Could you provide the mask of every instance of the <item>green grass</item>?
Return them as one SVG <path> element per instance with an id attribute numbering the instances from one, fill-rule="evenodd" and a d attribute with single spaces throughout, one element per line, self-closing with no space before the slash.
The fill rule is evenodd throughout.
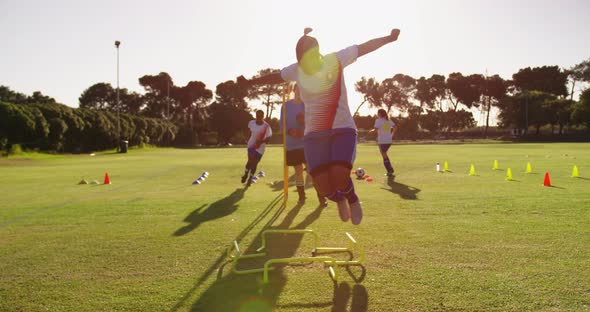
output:
<path id="1" fill-rule="evenodd" d="M 0 310 L 53 311 L 139 310 L 144 311 L 265 311 L 398 311 L 467 310 L 490 311 L 590 311 L 590 144 L 496 144 L 408 145 L 393 146 L 389 153 L 398 174 L 393 184 L 381 177 L 384 171 L 376 145 L 359 145 L 356 164 L 375 178 L 375 182 L 354 181 L 366 213 L 360 227 L 340 222 L 334 203 L 321 211 L 310 188 L 306 205 L 297 206 L 293 187 L 286 208 L 281 208 L 282 148 L 270 146 L 259 167 L 267 176 L 246 191 L 239 182 L 246 155 L 245 148 L 205 149 L 144 149 L 122 154 L 24 156 L 0 158 Z M 267 228 L 311 228 L 318 232 L 322 246 L 347 246 L 345 232 L 351 232 L 368 253 L 364 267 L 340 268 L 340 283 L 334 286 L 323 266 L 315 264 L 285 266 L 272 273 L 270 286 L 261 290 L 261 275 L 232 275 L 224 252 L 235 238 L 248 253 L 259 247 L 261 230 Z M 273 257 L 309 255 L 311 237 L 281 236 L 270 241 Z M 82 178 L 101 181 L 107 171 L 113 185 L 76 185 Z M 448 161 L 452 173 L 435 173 L 435 163 Z M 204 171 L 211 172 L 205 184 L 195 186 L 190 183 Z M 544 172 L 549 171 L 554 188 L 542 187 Z M 579 166 L 581 178 L 570 178 L 574 163 Z M 512 169 L 515 181 L 504 180 L 507 167 Z M 476 166 L 477 177 L 467 176 L 471 162 Z M 494 158 L 498 160 L 501 170 L 491 171 Z M 523 174 L 530 160 L 534 174 Z"/>

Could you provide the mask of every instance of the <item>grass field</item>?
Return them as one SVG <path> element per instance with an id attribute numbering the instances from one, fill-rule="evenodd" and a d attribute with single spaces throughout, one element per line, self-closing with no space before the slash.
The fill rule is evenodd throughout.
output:
<path id="1" fill-rule="evenodd" d="M 157 311 L 437 311 L 449 310 L 508 311 L 590 311 L 590 144 L 489 144 L 396 145 L 389 151 L 398 176 L 393 183 L 386 180 L 376 145 L 359 145 L 355 167 L 362 167 L 376 179 L 372 182 L 354 181 L 366 214 L 360 226 L 340 222 L 334 203 L 320 210 L 312 189 L 308 189 L 309 200 L 304 206 L 297 205 L 293 187 L 286 207 L 281 206 L 282 148 L 269 147 L 259 167 L 267 176 L 246 190 L 239 182 L 246 154 L 245 148 L 204 149 L 159 149 L 131 150 L 128 154 L 102 153 L 95 156 L 42 156 L 0 159 L 0 311 L 101 311 L 124 310 Z M 312 228 L 319 234 L 321 245 L 346 247 L 345 231 L 352 233 L 368 254 L 364 267 L 340 268 L 340 283 L 334 284 L 321 264 L 299 264 L 281 267 L 270 275 L 270 285 L 262 288 L 262 275 L 231 275 L 225 251 L 234 239 L 248 253 L 260 247 L 260 232 L 266 228 Z M 312 240 L 305 235 L 279 236 L 269 242 L 273 257 L 308 256 Z M 83 178 L 101 181 L 108 171 L 112 185 L 76 185 Z M 435 173 L 435 163 L 449 161 L 450 173 Z M 205 170 L 211 174 L 203 185 L 190 185 Z M 544 172 L 549 171 L 554 187 L 542 187 Z M 580 168 L 580 178 L 571 178 L 573 164 Z M 515 181 L 505 181 L 506 168 L 511 168 Z M 468 176 L 469 164 L 474 163 L 477 176 Z M 532 163 L 533 174 L 524 174 L 527 161 Z M 494 159 L 499 160 L 500 170 L 491 170 Z"/>

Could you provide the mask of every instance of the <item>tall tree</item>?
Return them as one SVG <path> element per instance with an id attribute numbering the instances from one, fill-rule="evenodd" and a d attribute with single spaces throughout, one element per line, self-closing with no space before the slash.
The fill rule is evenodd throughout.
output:
<path id="1" fill-rule="evenodd" d="M 563 134 L 563 129 L 565 125 L 569 124 L 571 115 L 571 110 L 573 103 L 571 100 L 562 98 L 555 99 L 549 100 L 543 103 L 543 109 L 546 114 L 547 121 L 551 126 L 552 133 L 554 133 L 554 126 L 557 125 L 559 126 L 559 135 Z"/>
<path id="2" fill-rule="evenodd" d="M 567 86 L 566 88 L 568 74 L 560 69 L 558 66 L 543 66 L 534 68 L 528 67 L 520 70 L 512 76 L 514 85 L 517 91 L 521 92 L 524 91 L 539 91 L 552 94 L 556 96 L 567 96 Z"/>
<path id="3" fill-rule="evenodd" d="M 380 107 L 383 105 L 387 108 L 387 113 L 390 114 L 392 108 L 396 108 L 402 112 L 406 112 L 410 104 L 409 98 L 410 96 L 407 91 L 405 84 L 401 82 L 405 77 L 397 76 L 383 80 L 377 87 L 372 97 L 375 101 L 371 104 Z"/>
<path id="4" fill-rule="evenodd" d="M 494 75 L 485 79 L 483 88 L 482 93 L 484 97 L 482 104 L 486 112 L 486 120 L 485 129 L 484 133 L 487 134 L 489 126 L 490 111 L 492 106 L 496 106 L 503 97 L 506 96 L 507 88 L 506 82 L 498 75 Z"/>
<path id="5" fill-rule="evenodd" d="M 248 94 L 248 90 L 235 82 L 230 80 L 219 84 L 216 87 L 216 96 L 215 101 L 225 106 L 232 108 L 248 111 L 248 106 L 245 98 Z"/>
<path id="6" fill-rule="evenodd" d="M 412 105 L 412 100 L 415 96 L 416 88 L 416 79 L 410 76 L 403 74 L 397 74 L 392 78 L 392 82 L 399 90 L 399 101 L 398 105 L 401 111 L 406 112 L 409 110 Z"/>
<path id="7" fill-rule="evenodd" d="M 130 92 L 125 88 L 120 89 L 120 106 L 121 112 L 130 114 L 135 115 L 139 115 L 141 111 L 144 106 L 144 99 L 142 95 L 135 92 Z"/>
<path id="8" fill-rule="evenodd" d="M 536 133 L 539 134 L 540 127 L 548 123 L 547 111 L 544 106 L 545 103 L 555 99 L 555 95 L 549 93 L 538 91 L 525 91 L 509 96 L 504 97 L 498 104 L 500 111 L 499 117 L 503 127 L 514 127 L 523 128 L 528 134 L 528 126 L 533 125 L 536 129 Z"/>
<path id="9" fill-rule="evenodd" d="M 193 121 L 196 120 L 202 121 L 206 117 L 204 106 L 211 100 L 213 95 L 211 90 L 207 89 L 205 84 L 200 81 L 190 81 L 186 86 L 174 89 L 174 97 L 179 103 L 184 122 L 190 125 L 190 128 L 193 129 Z"/>
<path id="10" fill-rule="evenodd" d="M 250 99 L 254 99 L 261 100 L 262 104 L 266 106 L 266 117 L 269 121 L 274 110 L 275 105 L 280 105 L 282 102 L 283 84 L 260 84 L 258 85 L 254 85 L 250 87 L 248 97 Z M 278 72 L 278 69 L 267 68 L 259 71 L 253 78 L 258 78 L 269 74 Z"/>
<path id="11" fill-rule="evenodd" d="M 162 72 L 157 75 L 145 75 L 139 78 L 139 83 L 146 91 L 145 97 L 146 99 L 146 103 L 145 114 L 151 117 L 163 118 L 162 117 L 170 118 L 177 108 L 177 102 L 169 96 L 175 86 L 169 74 L 165 72 Z"/>
<path id="12" fill-rule="evenodd" d="M 464 76 L 460 73 L 451 73 L 447 80 L 447 85 L 449 92 L 449 100 L 453 106 L 453 110 L 456 111 L 461 103 L 468 108 L 477 107 L 479 106 L 480 100 L 482 93 L 482 86 L 485 79 L 481 74 L 473 74 L 469 76 Z"/>
<path id="13" fill-rule="evenodd" d="M 584 90 L 580 96 L 580 100 L 576 104 L 572 106 L 572 113 L 571 117 L 573 122 L 576 124 L 585 125 L 588 131 L 590 132 L 590 88 L 585 90 Z"/>
<path id="14" fill-rule="evenodd" d="M 361 77 L 361 80 L 355 83 L 355 90 L 363 95 L 363 101 L 359 105 L 352 116 L 357 116 L 360 109 L 365 103 L 370 102 L 370 97 L 374 94 L 379 83 L 376 82 L 374 78 L 369 78 Z"/>
<path id="15" fill-rule="evenodd" d="M 8 87 L 6 86 L 0 85 L 0 101 L 3 101 L 9 103 L 16 104 L 20 104 L 27 103 L 28 96 L 22 93 L 13 91 Z"/>
<path id="16" fill-rule="evenodd" d="M 574 66 L 566 71 L 566 72 L 572 80 L 572 83 L 570 99 L 573 101 L 573 97 L 575 89 L 575 85 L 577 81 L 590 82 L 590 58 Z"/>
<path id="17" fill-rule="evenodd" d="M 246 133 L 248 121 L 253 118 L 248 111 L 248 107 L 245 98 L 248 94 L 248 90 L 233 81 L 227 81 L 216 85 L 216 91 L 215 102 L 208 106 L 209 122 L 212 130 L 216 131 L 220 142 L 226 143 L 230 142 L 233 137 L 240 132 Z"/>
<path id="18" fill-rule="evenodd" d="M 84 108 L 100 110 L 110 110 L 116 107 L 116 92 L 113 88 L 109 83 L 97 83 L 84 90 L 79 99 L 79 107 Z"/>
<path id="19" fill-rule="evenodd" d="M 443 110 L 442 102 L 445 97 L 446 93 L 446 88 L 445 77 L 441 75 L 434 74 L 430 78 L 420 77 L 416 82 L 415 89 L 415 97 L 419 102 L 421 108 L 437 109 L 442 112 Z"/>

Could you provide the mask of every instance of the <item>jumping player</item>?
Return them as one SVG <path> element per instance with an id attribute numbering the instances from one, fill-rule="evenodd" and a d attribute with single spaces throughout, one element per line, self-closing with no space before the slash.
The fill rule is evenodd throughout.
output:
<path id="1" fill-rule="evenodd" d="M 243 77 L 238 78 L 239 84 L 275 84 L 284 81 L 296 81 L 300 89 L 302 99 L 305 104 L 305 124 L 304 143 L 305 157 L 317 191 L 337 204 L 340 216 L 343 221 L 351 220 L 353 224 L 358 225 L 362 219 L 362 210 L 360 201 L 355 192 L 350 174 L 356 151 L 357 130 L 348 105 L 345 83 L 343 77 L 343 68 L 355 62 L 357 58 L 372 52 L 386 44 L 396 41 L 400 33 L 399 29 L 393 29 L 389 35 L 371 40 L 359 45 L 353 45 L 337 52 L 324 55 L 320 53 L 319 44 L 316 39 L 308 35 L 312 28 L 306 28 L 303 35 L 298 41 L 296 47 L 297 62 L 284 68 L 278 73 L 274 73 L 248 81 Z"/>
<path id="2" fill-rule="evenodd" d="M 378 117 L 375 121 L 374 128 L 370 132 L 377 131 L 377 141 L 381 155 L 383 159 L 383 163 L 386 169 L 386 176 L 390 177 L 394 177 L 394 169 L 387 154 L 388 150 L 393 142 L 393 137 L 394 137 L 398 127 L 388 116 L 386 111 L 383 109 L 378 109 Z"/>
<path id="3" fill-rule="evenodd" d="M 248 186 L 253 183 L 253 177 L 255 177 L 257 166 L 261 159 L 264 153 L 266 144 L 269 142 L 272 135 L 272 130 L 269 124 L 264 121 L 264 112 L 261 110 L 256 110 L 256 119 L 249 122 L 248 127 L 250 129 L 251 133 L 248 143 L 248 160 L 246 164 L 244 174 L 241 178 L 241 183 L 245 183 L 247 181 Z"/>

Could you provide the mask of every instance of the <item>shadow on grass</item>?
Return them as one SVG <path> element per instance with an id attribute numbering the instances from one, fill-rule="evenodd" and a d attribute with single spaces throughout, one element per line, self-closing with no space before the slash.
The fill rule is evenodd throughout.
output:
<path id="1" fill-rule="evenodd" d="M 260 214 L 245 228 L 234 239 L 239 242 L 258 224 L 262 221 L 274 210 L 277 210 L 271 216 L 265 227 L 267 227 L 275 221 L 285 208 L 282 204 L 283 194 L 280 194 L 274 198 Z M 171 309 L 171 311 L 178 311 L 196 290 L 220 267 L 224 266 L 227 259 L 227 254 L 225 249 L 213 262 L 209 268 L 198 278 L 195 284 Z"/>
<path id="2" fill-rule="evenodd" d="M 191 308 L 192 311 L 272 311 L 278 307 L 277 301 L 286 284 L 288 279 L 283 271 L 284 265 L 276 265 L 274 270 L 270 275 L 269 285 L 262 284 L 262 273 L 239 275 L 229 272 L 224 275 L 223 271 L 229 262 L 224 252 L 199 279 L 196 285 L 171 309 L 174 311 L 178 310 L 214 271 L 218 269 L 217 279 L 207 288 L 193 304 Z M 299 223 L 293 226 L 292 225 L 296 217 L 300 214 L 303 204 L 294 205 L 279 223 L 274 225 L 286 208 L 276 200 L 269 204 L 267 208 L 271 210 L 279 206 L 253 240 L 242 252 L 248 254 L 254 253 L 261 246 L 262 232 L 268 229 L 305 229 L 319 218 L 324 208 L 319 206 L 310 213 Z M 346 282 L 339 285 L 334 284 L 334 296 L 332 301 L 319 302 L 307 301 L 303 303 L 291 304 L 287 307 L 302 308 L 323 308 L 333 306 L 332 311 L 344 311 L 348 302 L 352 296 L 353 311 L 366 311 L 368 297 L 366 289 L 361 285 L 355 285 L 352 290 Z M 267 250 L 268 256 L 261 261 L 270 258 L 286 258 L 295 256 L 303 239 L 312 239 L 308 235 L 285 235 L 269 236 L 267 242 Z M 260 216 L 246 229 L 238 237 L 238 242 L 258 223 L 259 223 L 270 214 L 267 212 Z M 248 261 L 244 261 L 250 266 L 262 267 L 261 262 L 254 265 Z M 365 278 L 362 273 L 360 278 Z M 278 198 L 283 198 L 281 194 Z"/>
<path id="3" fill-rule="evenodd" d="M 566 189 L 563 187 L 552 185 L 548 186 L 542 186 L 545 187 L 557 189 Z"/>
<path id="4" fill-rule="evenodd" d="M 281 191 L 283 190 L 284 182 L 283 180 L 278 180 L 271 182 L 269 185 L 272 191 L 275 192 Z M 313 188 L 313 184 L 307 180 L 311 178 L 309 177 L 304 177 L 306 178 L 305 189 Z M 293 174 L 289 177 L 288 181 L 289 185 L 295 185 L 295 175 Z"/>
<path id="5" fill-rule="evenodd" d="M 218 201 L 213 203 L 208 206 L 205 204 L 190 213 L 184 220 L 184 222 L 190 223 L 174 232 L 173 236 L 182 236 L 194 230 L 202 223 L 220 218 L 231 214 L 236 211 L 239 206 L 238 203 L 243 198 L 247 188 L 240 188 L 242 189 L 237 189 L 228 196 Z"/>
<path id="6" fill-rule="evenodd" d="M 422 190 L 417 188 L 400 183 L 396 182 L 394 177 L 389 177 L 387 180 L 387 184 L 390 188 L 383 188 L 395 194 L 397 194 L 403 199 L 410 200 L 414 200 L 418 199 L 417 194 Z"/>

